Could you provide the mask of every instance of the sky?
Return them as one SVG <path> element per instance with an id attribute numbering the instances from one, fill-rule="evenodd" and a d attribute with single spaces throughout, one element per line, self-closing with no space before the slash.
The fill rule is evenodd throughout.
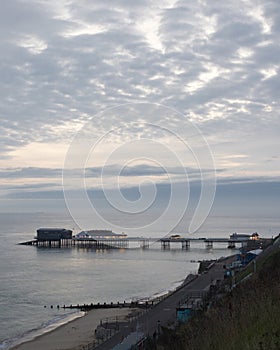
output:
<path id="1" fill-rule="evenodd" d="M 215 184 L 258 183 L 278 183 L 280 173 L 279 147 L 280 113 L 279 99 L 280 15 L 280 4 L 278 0 L 179 1 L 173 0 L 133 1 L 85 0 L 2 0 L 0 15 L 0 89 L 1 93 L 0 116 L 0 157 L 1 199 L 50 196 L 62 190 L 75 191 L 84 187 L 93 190 L 153 186 L 165 184 L 205 183 L 209 204 L 213 198 Z"/>

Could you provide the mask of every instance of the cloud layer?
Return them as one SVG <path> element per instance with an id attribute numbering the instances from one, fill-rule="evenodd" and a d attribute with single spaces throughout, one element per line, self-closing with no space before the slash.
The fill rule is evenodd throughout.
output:
<path id="1" fill-rule="evenodd" d="M 19 176 L 16 185 L 29 174 L 36 179 L 40 167 L 46 167 L 45 174 L 58 174 L 64 160 L 58 157 L 56 166 L 48 164 L 47 144 L 68 144 L 80 127 L 94 117 L 97 137 L 119 124 L 119 119 L 110 112 L 99 119 L 97 114 L 120 104 L 146 102 L 166 105 L 178 111 L 178 116 L 160 115 L 161 126 L 175 128 L 182 138 L 188 138 L 187 120 L 198 126 L 210 145 L 218 169 L 227 169 L 219 175 L 231 177 L 278 177 L 280 172 L 278 153 L 280 120 L 279 107 L 280 5 L 277 0 L 231 0 L 221 3 L 203 0 L 194 2 L 168 0 L 160 1 L 113 1 L 63 0 L 58 2 L 39 0 L 3 0 L 1 4 L 0 21 L 0 47 L 1 51 L 0 70 L 0 91 L 1 95 L 0 114 L 0 151 L 3 185 L 12 185 L 15 172 Z M 132 122 L 159 122 L 159 117 L 151 113 L 140 116 L 134 113 L 122 117 L 128 133 L 134 133 Z M 33 151 L 23 155 L 22 150 L 32 144 L 35 152 L 42 146 L 42 163 L 35 166 L 32 161 Z M 161 170 L 149 169 L 154 174 Z M 6 168 L 15 168 L 11 173 Z"/>

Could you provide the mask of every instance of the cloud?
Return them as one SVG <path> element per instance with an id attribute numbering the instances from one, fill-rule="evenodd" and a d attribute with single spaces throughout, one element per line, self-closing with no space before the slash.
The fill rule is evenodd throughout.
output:
<path id="1" fill-rule="evenodd" d="M 95 139 L 119 123 L 119 118 L 111 113 L 105 113 L 99 120 L 97 115 L 111 107 L 126 103 L 147 102 L 163 104 L 180 111 L 180 115 L 172 116 L 149 113 L 127 114 L 122 121 L 128 133 L 134 133 L 132 122 L 160 122 L 164 127 L 176 129 L 182 138 L 188 138 L 187 120 L 194 122 L 209 142 L 218 168 L 223 169 L 223 164 L 219 163 L 220 155 L 227 156 L 245 152 L 249 157 L 238 165 L 228 164 L 228 176 L 231 172 L 237 177 L 258 172 L 260 176 L 275 176 L 279 169 L 279 159 L 274 159 L 271 168 L 266 167 L 266 159 L 271 157 L 279 146 L 278 130 L 280 126 L 279 107 L 279 19 L 280 5 L 275 1 L 252 1 L 232 0 L 221 3 L 209 2 L 161 1 L 138 1 L 133 3 L 124 0 L 114 4 L 110 1 L 35 1 L 3 0 L 1 4 L 0 25 L 0 47 L 1 51 L 0 78 L 1 103 L 0 110 L 0 150 L 2 167 L 6 169 L 26 145 L 63 143 L 68 144 L 82 124 L 94 117 Z M 29 158 L 27 154 L 19 166 L 27 168 L 10 173 L 11 178 L 35 175 L 42 178 L 40 159 L 37 167 L 29 168 Z M 130 169 L 131 174 L 143 173 L 158 175 L 159 168 Z M 54 177 L 60 172 L 54 167 L 46 171 L 45 176 Z"/>
<path id="2" fill-rule="evenodd" d="M 269 178 L 271 179 L 256 177 L 246 177 L 238 179 L 234 178 L 223 179 L 219 179 L 217 186 L 216 197 L 215 202 L 217 200 L 223 199 L 223 205 L 230 205 L 230 198 L 247 198 L 250 202 L 254 197 L 258 197 L 260 202 L 263 195 L 267 199 L 272 198 L 274 204 L 279 202 L 279 194 L 280 184 L 278 178 Z M 1 199 L 16 198 L 44 199 L 53 198 L 64 199 L 64 194 L 58 183 L 47 183 L 35 184 L 24 184 L 16 186 L 1 186 L 2 188 Z M 166 183 L 156 184 L 157 194 L 161 200 L 161 201 L 168 202 L 171 191 L 170 184 Z M 87 190 L 87 194 L 96 204 L 99 200 L 106 201 L 105 193 L 99 188 L 92 188 Z M 139 197 L 139 187 L 131 186 L 126 188 L 122 188 L 121 191 L 125 197 L 133 201 L 137 200 Z M 190 186 L 190 196 L 197 201 L 199 198 L 201 189 L 199 181 L 193 181 Z M 72 199 L 74 200 L 79 197 L 79 191 L 72 190 L 71 195 Z M 185 189 L 186 182 L 176 183 L 177 188 Z M 114 197 L 116 189 L 110 189 L 106 194 Z M 178 203 L 185 199 L 183 197 L 178 199 Z M 149 184 L 144 185 L 149 188 Z M 182 196 L 184 192 L 182 189 Z"/>
<path id="3" fill-rule="evenodd" d="M 124 166 L 116 164 L 104 166 L 105 167 L 90 167 L 83 169 L 67 169 L 43 168 L 34 167 L 20 168 L 12 168 L 0 169 L 0 178 L 9 180 L 16 179 L 30 179 L 61 178 L 64 171 L 64 176 L 68 174 L 72 177 L 79 177 L 83 175 L 90 178 L 95 178 L 110 175 L 116 175 L 123 177 L 134 177 L 161 176 L 166 175 L 170 176 L 175 175 L 183 175 L 188 174 L 192 176 L 200 177 L 201 172 L 208 173 L 214 175 L 213 169 L 201 169 L 189 168 L 169 167 L 167 170 L 160 166 L 155 166 L 145 163 L 132 166 Z M 224 171 L 224 169 L 215 170 L 220 173 Z"/>
<path id="4" fill-rule="evenodd" d="M 44 183 L 35 183 L 31 184 L 11 185 L 1 186 L 2 190 L 9 191 L 9 197 L 13 192 L 15 196 L 20 196 L 24 193 L 26 193 L 29 197 L 33 192 L 33 194 L 38 192 L 40 193 L 45 189 L 49 192 L 54 192 L 54 189 L 60 187 L 60 183 L 53 183 L 48 182 Z"/>
<path id="5" fill-rule="evenodd" d="M 62 175 L 62 169 L 44 168 L 29 167 L 25 168 L 14 168 L 0 169 L 0 178 L 4 178 L 8 179 L 17 178 L 17 179 L 22 178 L 26 179 L 27 178 L 51 178 L 56 177 L 54 178 L 61 177 Z"/>

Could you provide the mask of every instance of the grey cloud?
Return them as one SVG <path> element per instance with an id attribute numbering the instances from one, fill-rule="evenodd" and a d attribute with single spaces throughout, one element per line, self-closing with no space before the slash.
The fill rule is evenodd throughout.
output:
<path id="1" fill-rule="evenodd" d="M 5 178 L 9 179 L 16 178 L 46 178 L 61 177 L 62 173 L 62 169 L 44 168 L 28 167 L 26 168 L 13 168 L 1 169 L 0 172 L 0 178 Z"/>
<path id="2" fill-rule="evenodd" d="M 7 193 L 9 194 L 5 194 L 1 196 L 2 198 L 15 199 L 59 199 L 63 200 L 64 199 L 63 194 L 63 192 L 59 190 L 55 191 L 55 190 L 39 190 L 34 191 L 34 188 L 30 190 L 31 189 L 29 189 L 23 185 L 21 191 L 20 189 L 18 190 L 14 188 Z"/>
<path id="3" fill-rule="evenodd" d="M 223 203 L 224 206 L 229 206 L 232 204 L 228 201 L 237 198 L 252 201 L 252 199 L 257 198 L 258 202 L 265 198 L 272 200 L 277 204 L 279 202 L 280 188 L 279 178 L 270 178 L 268 182 L 268 178 L 254 177 L 249 178 L 245 177 L 239 179 L 233 178 L 226 180 L 218 180 L 215 202 L 222 198 L 226 199 Z M 37 185 L 25 185 L 10 187 L 10 191 L 1 195 L 1 198 L 25 198 L 36 199 L 34 198 L 45 199 L 51 198 L 58 199 L 64 199 L 63 191 L 55 188 L 58 185 L 46 183 L 47 184 Z M 157 184 L 157 196 L 163 200 L 167 202 L 170 195 L 170 184 Z M 91 189 L 87 191 L 90 198 L 93 198 L 96 204 L 99 205 L 99 199 L 101 202 L 106 201 L 103 190 L 98 189 Z M 123 194 L 131 200 L 136 200 L 139 196 L 139 188 L 132 186 L 127 188 L 122 189 Z M 199 199 L 201 189 L 201 185 L 199 181 L 190 183 L 190 196 Z M 177 188 L 185 188 L 186 182 L 176 184 Z M 72 198 L 75 199 L 78 192 L 72 190 Z M 111 190 L 110 194 L 114 195 L 115 190 Z"/>
<path id="4" fill-rule="evenodd" d="M 56 127 L 75 119 L 87 120 L 107 107 L 127 102 L 144 101 L 167 104 L 188 115 L 192 113 L 198 115 L 192 119 L 198 123 L 203 133 L 219 143 L 218 138 L 232 140 L 238 145 L 250 131 L 259 140 L 264 128 L 274 137 L 274 129 L 279 128 L 278 75 L 264 81 L 260 71 L 275 65 L 279 72 L 279 4 L 273 1 L 259 3 L 268 19 L 272 21 L 272 33 L 263 33 L 261 24 L 248 13 L 256 3 L 251 1 L 243 9 L 240 1 L 228 1 L 224 3 L 197 3 L 177 2 L 172 9 L 158 9 L 159 25 L 156 34 L 166 52 L 153 48 L 134 23 L 143 17 L 150 18 L 150 3 L 143 1 L 131 3 L 124 0 L 115 4 L 110 1 L 89 1 L 69 2 L 65 9 L 71 14 L 65 19 L 57 19 L 58 10 L 49 3 L 39 3 L 31 0 L 23 2 L 5 0 L 1 9 L 1 35 L 0 45 L 3 56 L 0 63 L 1 121 L 1 157 L 6 157 L 8 151 L 32 141 L 70 140 L 73 134 L 56 131 Z M 33 54 L 29 49 L 18 46 L 18 41 L 33 35 L 47 43 L 47 48 L 39 54 Z M 64 37 L 62 33 L 79 28 L 79 23 L 101 25 L 103 29 L 102 33 Z M 105 117 L 95 123 L 100 133 L 118 124 L 118 120 Z M 212 73 L 213 68 L 206 69 L 210 63 L 222 71 L 209 82 L 203 82 L 203 74 Z M 238 58 L 237 51 L 240 47 L 252 50 L 252 57 Z M 192 93 L 187 92 L 188 83 L 201 81 L 203 85 Z M 181 116 L 177 126 L 184 135 L 184 117 Z M 145 118 L 150 121 L 165 120 L 150 114 Z M 271 106 L 273 101 L 273 113 L 264 110 L 264 105 Z M 214 27 L 208 32 L 206 26 L 211 18 Z M 269 142 L 267 138 L 262 140 L 265 148 Z M 272 42 L 265 46 L 258 45 L 266 41 Z M 233 103 L 228 100 L 242 101 Z M 128 122 L 134 118 L 127 117 Z M 164 124 L 168 127 L 167 119 Z"/>
<path id="5" fill-rule="evenodd" d="M 0 178 L 7 179 L 50 178 L 61 178 L 63 172 L 66 176 L 81 177 L 85 171 L 85 177 L 94 177 L 107 176 L 119 174 L 119 175 L 124 177 L 143 176 L 159 176 L 168 174 L 171 175 L 181 175 L 186 174 L 199 176 L 201 171 L 205 173 L 213 174 L 213 169 L 202 169 L 169 167 L 165 170 L 163 167 L 146 164 L 142 164 L 124 167 L 115 163 L 114 165 L 109 165 L 105 167 L 90 167 L 83 169 L 67 169 L 43 168 L 36 167 L 18 168 L 8 168 L 0 170 Z M 215 171 L 219 173 L 224 171 L 224 169 L 219 169 Z"/>
<path id="6" fill-rule="evenodd" d="M 85 175 L 94 176 L 99 176 L 100 172 L 104 170 L 106 175 L 114 174 L 119 173 L 119 175 L 124 177 L 141 176 L 151 176 L 174 175 L 183 175 L 187 174 L 193 176 L 200 176 L 201 172 L 210 174 L 214 175 L 213 170 L 211 169 L 201 169 L 187 168 L 169 167 L 165 169 L 159 166 L 154 166 L 147 164 L 141 164 L 133 166 L 128 166 L 124 168 L 117 165 L 109 166 L 105 168 L 88 168 Z M 223 172 L 225 169 L 218 169 L 217 172 Z"/>
<path id="7" fill-rule="evenodd" d="M 58 183 L 51 183 L 47 182 L 47 183 L 28 184 L 14 185 L 1 185 L 1 189 L 3 190 L 10 191 L 9 194 L 15 193 L 15 195 L 21 195 L 19 194 L 23 191 L 25 192 L 34 191 L 39 191 L 37 190 L 43 191 L 44 189 L 48 189 L 48 191 L 54 191 L 54 188 L 60 188 L 61 185 Z"/>
<path id="8" fill-rule="evenodd" d="M 268 184 L 268 186 L 273 186 L 278 187 L 279 183 L 279 178 L 275 177 L 268 177 L 270 178 L 258 176 L 252 177 L 248 176 L 246 177 L 242 177 L 236 178 L 232 177 L 224 178 L 219 178 L 218 181 L 218 187 L 219 185 L 242 184 L 244 185 L 249 184 L 253 184 L 257 186 L 259 184 Z"/>
<path id="9" fill-rule="evenodd" d="M 278 45 L 274 42 L 269 43 L 263 46 L 255 48 L 256 62 L 258 64 L 263 66 L 264 67 L 275 64 L 278 65 L 279 63 L 279 59 L 278 59 L 280 52 L 280 42 Z"/>
<path id="10" fill-rule="evenodd" d="M 260 28 L 259 24 L 253 23 L 246 23 L 239 21 L 230 21 L 232 22 L 220 27 L 220 31 L 214 34 L 213 39 L 221 39 L 225 41 L 234 39 L 233 44 L 237 47 L 241 45 L 244 46 L 255 44 L 259 42 Z"/>

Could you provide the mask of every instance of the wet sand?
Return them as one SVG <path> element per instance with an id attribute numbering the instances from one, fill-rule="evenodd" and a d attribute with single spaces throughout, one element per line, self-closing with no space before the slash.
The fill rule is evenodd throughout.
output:
<path id="1" fill-rule="evenodd" d="M 41 335 L 30 341 L 18 345 L 12 348 L 12 350 L 32 350 L 36 349 L 45 350 L 81 350 L 87 345 L 95 340 L 95 330 L 100 323 L 101 318 L 103 320 L 107 318 L 120 317 L 126 316 L 136 310 L 129 308 L 123 308 L 119 309 L 113 308 L 115 309 L 101 309 L 89 311 L 85 316 L 78 318 L 49 332 Z"/>

